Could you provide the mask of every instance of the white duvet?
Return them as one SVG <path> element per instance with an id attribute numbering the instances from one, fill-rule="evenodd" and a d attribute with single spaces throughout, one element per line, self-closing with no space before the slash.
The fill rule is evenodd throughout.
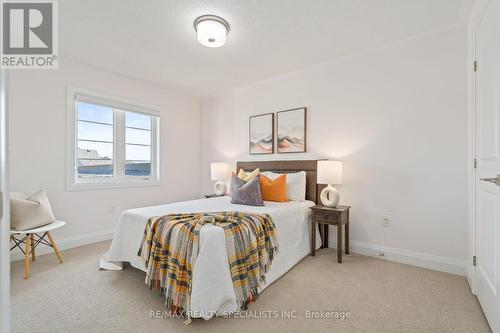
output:
<path id="1" fill-rule="evenodd" d="M 271 267 L 266 276 L 267 283 L 259 289 L 263 290 L 294 266 L 310 252 L 310 225 L 309 220 L 310 212 L 309 208 L 315 204 L 311 201 L 299 202 L 295 201 L 280 203 L 266 201 L 264 207 L 257 207 L 231 204 L 228 196 L 213 198 L 187 201 L 157 206 L 134 209 L 125 211 L 121 216 L 110 247 L 109 251 L 101 257 L 99 267 L 108 270 L 121 270 L 123 262 L 128 262 L 133 266 L 144 271 L 146 270 L 141 258 L 137 254 L 143 237 L 144 227 L 150 217 L 176 213 L 214 212 L 219 211 L 236 211 L 262 213 L 267 213 L 271 215 L 276 226 L 279 251 L 273 262 Z M 222 228 L 208 224 L 202 227 L 200 233 L 200 251 L 193 270 L 191 297 L 191 317 L 201 317 L 209 320 L 213 315 L 230 313 L 237 310 L 236 300 L 228 264 L 225 237 Z M 317 247 L 320 246 L 319 230 L 316 230 Z"/>

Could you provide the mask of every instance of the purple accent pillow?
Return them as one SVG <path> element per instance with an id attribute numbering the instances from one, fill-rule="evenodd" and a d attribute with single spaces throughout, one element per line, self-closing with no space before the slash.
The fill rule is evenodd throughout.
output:
<path id="1" fill-rule="evenodd" d="M 231 203 L 235 204 L 239 204 L 255 206 L 264 206 L 260 186 L 260 177 L 259 175 L 255 177 L 247 183 L 239 178 L 233 174 L 231 181 Z"/>

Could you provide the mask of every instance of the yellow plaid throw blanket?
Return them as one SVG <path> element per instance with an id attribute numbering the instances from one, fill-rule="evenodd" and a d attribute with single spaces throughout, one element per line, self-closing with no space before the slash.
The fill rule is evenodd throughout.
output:
<path id="1" fill-rule="evenodd" d="M 144 260 L 147 270 L 146 283 L 151 289 L 160 290 L 166 297 L 166 308 L 173 314 L 184 316 L 190 308 L 190 299 L 193 269 L 199 250 L 199 237 L 201 227 L 208 222 L 224 228 L 230 270 L 237 301 L 239 308 L 243 310 L 258 297 L 258 288 L 260 283 L 265 283 L 265 274 L 269 269 L 274 257 L 278 250 L 275 226 L 270 215 L 238 212 L 218 212 L 214 213 L 175 214 L 150 218 L 145 228 L 143 240 L 138 255 Z"/>

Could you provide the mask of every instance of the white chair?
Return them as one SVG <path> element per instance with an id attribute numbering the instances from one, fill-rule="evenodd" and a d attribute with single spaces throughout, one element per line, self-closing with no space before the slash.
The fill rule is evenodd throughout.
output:
<path id="1" fill-rule="evenodd" d="M 65 221 L 55 221 L 50 224 L 35 228 L 21 231 L 15 230 L 11 230 L 11 239 L 15 244 L 11 247 L 11 251 L 17 247 L 25 254 L 25 269 L 24 278 L 28 280 L 30 271 L 30 253 L 32 261 L 36 260 L 35 248 L 40 244 L 43 244 L 52 247 L 60 262 L 61 263 L 65 262 L 50 232 L 65 225 Z M 48 236 L 48 241 L 44 238 Z"/>

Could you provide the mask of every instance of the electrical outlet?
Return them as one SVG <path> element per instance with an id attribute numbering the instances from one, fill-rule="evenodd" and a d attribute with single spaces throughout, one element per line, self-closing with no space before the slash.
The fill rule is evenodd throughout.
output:
<path id="1" fill-rule="evenodd" d="M 392 223 L 392 221 L 391 216 L 385 215 L 383 215 L 382 222 L 382 226 L 387 228 L 391 227 Z"/>

